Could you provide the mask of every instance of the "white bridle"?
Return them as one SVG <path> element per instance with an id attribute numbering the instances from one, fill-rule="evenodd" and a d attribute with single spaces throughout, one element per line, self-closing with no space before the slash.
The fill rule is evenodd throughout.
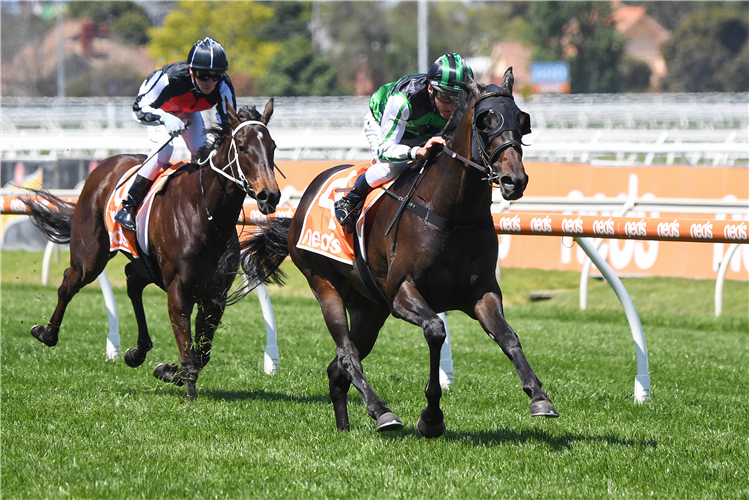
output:
<path id="1" fill-rule="evenodd" d="M 229 160 L 226 166 L 220 169 L 214 165 L 213 158 L 217 152 L 215 149 L 211 152 L 207 159 L 202 162 L 197 163 L 202 166 L 208 161 L 211 169 L 240 186 L 247 194 L 254 197 L 254 193 L 240 166 L 235 137 L 238 131 L 248 125 L 259 125 L 263 127 L 267 130 L 267 125 L 259 121 L 250 120 L 241 123 L 232 131 L 231 138 L 231 142 L 228 155 Z M 224 171 L 236 163 L 236 178 L 232 167 L 230 174 Z"/>

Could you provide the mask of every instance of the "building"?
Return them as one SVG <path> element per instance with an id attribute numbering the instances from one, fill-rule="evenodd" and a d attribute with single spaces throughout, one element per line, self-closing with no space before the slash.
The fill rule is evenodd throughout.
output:
<path id="1" fill-rule="evenodd" d="M 622 5 L 618 2 L 613 2 L 615 10 L 612 16 L 618 30 L 627 41 L 626 55 L 646 62 L 652 71 L 650 86 L 652 91 L 660 88 L 660 81 L 666 74 L 666 65 L 661 52 L 663 44 L 671 37 L 671 33 L 648 15 L 644 6 L 634 6 Z"/>

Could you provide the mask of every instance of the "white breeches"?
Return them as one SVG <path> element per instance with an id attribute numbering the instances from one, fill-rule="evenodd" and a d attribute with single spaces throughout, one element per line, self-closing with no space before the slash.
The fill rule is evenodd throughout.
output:
<path id="1" fill-rule="evenodd" d="M 149 138 L 154 144 L 153 148 L 148 154 L 148 159 L 139 170 L 137 174 L 150 180 L 155 180 L 161 169 L 164 169 L 169 163 L 174 150 L 172 141 L 157 153 L 156 152 L 169 138 L 169 134 L 166 128 L 162 125 L 147 127 Z M 181 136 L 192 156 L 193 161 L 195 159 L 198 151 L 206 142 L 206 135 L 203 117 L 200 112 L 194 112 L 177 115 L 181 120 L 191 122 L 186 132 Z"/>
<path id="2" fill-rule="evenodd" d="M 378 158 L 378 150 L 382 128 L 369 110 L 365 117 L 364 132 L 369 144 L 374 157 L 377 162 L 366 170 L 365 177 L 368 184 L 372 187 L 377 187 L 395 178 L 408 168 L 408 162 L 380 162 Z"/>

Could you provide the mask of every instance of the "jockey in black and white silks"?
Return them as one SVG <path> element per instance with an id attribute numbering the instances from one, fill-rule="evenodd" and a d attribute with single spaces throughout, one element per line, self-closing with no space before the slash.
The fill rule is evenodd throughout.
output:
<path id="1" fill-rule="evenodd" d="M 227 73 L 228 65 L 226 53 L 219 43 L 207 37 L 195 43 L 190 52 L 187 60 L 168 64 L 148 76 L 141 86 L 133 107 L 136 120 L 148 126 L 147 130 L 154 147 L 139 170 L 126 198 L 122 202 L 122 208 L 114 219 L 128 230 L 135 230 L 135 212 L 159 172 L 169 164 L 175 147 L 170 143 L 166 144 L 170 137 L 182 136 L 194 161 L 199 150 L 206 142 L 205 124 L 201 112 L 216 107 L 216 114 L 219 124 L 223 123 L 226 113 L 224 102 L 228 100 L 235 109 L 236 100 L 233 86 Z"/>

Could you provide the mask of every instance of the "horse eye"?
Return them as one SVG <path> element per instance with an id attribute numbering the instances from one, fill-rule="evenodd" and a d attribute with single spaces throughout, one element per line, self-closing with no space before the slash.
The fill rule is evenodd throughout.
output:
<path id="1" fill-rule="evenodd" d="M 238 148 L 241 153 L 247 153 L 247 149 L 244 146 L 240 145 L 239 144 Z"/>
<path id="2" fill-rule="evenodd" d="M 479 117 L 477 125 L 480 130 L 485 131 L 490 131 L 497 127 L 499 120 L 497 116 L 493 110 L 489 110 L 485 113 Z"/>

